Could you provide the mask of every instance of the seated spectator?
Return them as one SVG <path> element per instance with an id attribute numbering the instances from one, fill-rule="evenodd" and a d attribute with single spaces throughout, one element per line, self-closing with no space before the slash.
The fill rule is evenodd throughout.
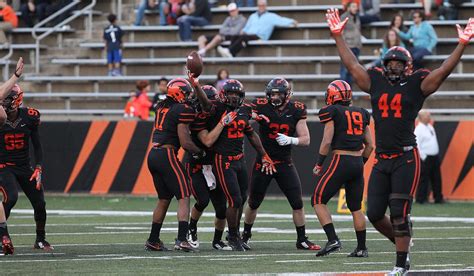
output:
<path id="1" fill-rule="evenodd" d="M 254 7 L 255 5 L 255 1 L 253 0 L 236 0 L 235 3 L 236 3 L 238 7 Z"/>
<path id="2" fill-rule="evenodd" d="M 9 45 L 7 38 L 5 34 L 5 31 L 9 31 L 13 29 L 14 28 L 18 27 L 18 19 L 15 12 L 12 8 L 13 7 L 9 6 L 5 0 L 0 0 L 0 19 L 1 17 L 0 26 L 0 43 L 3 47 L 7 47 L 7 45 Z"/>
<path id="3" fill-rule="evenodd" d="M 122 76 L 120 68 L 122 57 L 121 46 L 122 48 L 122 39 L 123 33 L 121 29 L 117 23 L 117 19 L 115 14 L 111 14 L 108 16 L 108 20 L 110 23 L 110 25 L 104 29 L 103 38 L 105 42 L 105 45 L 107 53 L 108 72 L 108 76 Z"/>
<path id="4" fill-rule="evenodd" d="M 223 41 L 230 40 L 235 36 L 239 35 L 241 31 L 244 27 L 246 22 L 246 18 L 242 15 L 240 15 L 236 3 L 231 3 L 227 7 L 229 15 L 225 20 L 220 29 L 218 34 L 214 36 L 205 36 L 203 35 L 198 38 L 199 51 L 198 52 L 201 56 L 205 56 L 206 52 L 221 44 Z"/>
<path id="5" fill-rule="evenodd" d="M 167 87 L 168 81 L 166 78 L 162 77 L 158 82 L 158 92 L 154 94 L 152 105 L 154 109 L 158 103 L 159 102 L 165 99 L 167 94 Z"/>
<path id="6" fill-rule="evenodd" d="M 137 104 L 135 105 L 134 103 L 135 108 L 135 112 L 136 116 L 140 118 L 142 120 L 147 120 L 149 119 L 150 109 L 152 106 L 152 102 L 149 100 L 148 95 L 151 89 L 149 82 L 145 80 L 140 80 L 142 81 L 137 81 L 136 87 L 137 89 L 137 100 L 136 98 Z"/>
<path id="7" fill-rule="evenodd" d="M 135 117 L 136 107 L 137 102 L 136 91 L 132 90 L 129 94 L 129 99 L 128 99 L 124 109 L 124 118 L 133 118 Z"/>
<path id="8" fill-rule="evenodd" d="M 274 28 L 278 26 L 284 27 L 297 26 L 298 22 L 293 19 L 280 16 L 272 12 L 267 11 L 267 0 L 257 0 L 258 10 L 250 16 L 241 34 L 232 38 L 230 48 L 226 48 L 219 46 L 217 49 L 221 56 L 230 58 L 236 56 L 243 48 L 247 46 L 248 41 L 253 40 L 268 40 L 273 32 Z"/>
<path id="9" fill-rule="evenodd" d="M 177 20 L 179 16 L 183 15 L 182 8 L 184 4 L 184 0 L 168 0 L 168 7 L 169 8 L 165 9 L 165 13 L 167 13 L 167 24 L 170 25 L 175 25 L 177 24 Z"/>
<path id="10" fill-rule="evenodd" d="M 375 51 L 374 50 L 375 54 L 380 56 L 381 57 L 377 60 L 365 65 L 366 68 L 375 67 L 373 66 L 380 67 L 382 66 L 382 59 L 383 57 L 390 48 L 396 46 L 406 47 L 404 43 L 401 40 L 397 33 L 394 29 L 389 29 L 385 35 L 384 35 L 382 48 Z"/>
<path id="11" fill-rule="evenodd" d="M 424 15 L 422 11 L 417 11 L 413 13 L 413 21 L 414 23 L 407 32 L 403 32 L 396 28 L 394 28 L 399 36 L 404 40 L 409 40 L 413 46 L 409 50 L 412 55 L 414 68 L 415 70 L 422 67 L 422 60 L 425 55 L 431 55 L 437 43 L 437 36 L 435 31 L 431 24 L 430 24 L 424 20 Z"/>
<path id="12" fill-rule="evenodd" d="M 343 32 L 343 37 L 353 54 L 358 58 L 360 53 L 360 50 L 362 46 L 361 24 L 358 12 L 359 12 L 359 8 L 356 2 L 349 2 L 347 10 L 344 14 L 341 15 L 341 20 L 344 20 L 345 18 L 349 18 Z M 352 83 L 352 79 L 351 75 L 345 66 L 341 62 L 340 71 L 340 78 L 350 84 Z"/>
<path id="13" fill-rule="evenodd" d="M 185 15 L 179 17 L 177 21 L 179 28 L 179 35 L 181 41 L 192 41 L 192 33 L 191 26 L 203 26 L 211 24 L 212 16 L 210 6 L 207 0 L 191 0 L 188 4 L 183 5 L 182 11 Z"/>
<path id="14" fill-rule="evenodd" d="M 442 0 L 438 8 L 438 13 L 437 13 L 439 20 L 458 20 L 459 10 L 458 10 L 460 6 L 464 3 L 469 2 L 469 0 Z"/>
<path id="15" fill-rule="evenodd" d="M 361 0 L 359 14 L 360 12 L 360 20 L 362 25 L 368 24 L 372 22 L 376 22 L 381 20 L 380 17 L 380 0 Z"/>
<path id="16" fill-rule="evenodd" d="M 167 11 L 169 8 L 168 1 L 166 0 L 140 0 L 140 1 L 137 12 L 134 25 L 139 27 L 142 23 L 144 16 L 146 10 L 155 10 L 153 9 L 159 10 L 159 24 L 162 26 L 167 25 Z"/>
<path id="17" fill-rule="evenodd" d="M 221 90 L 224 84 L 230 77 L 229 71 L 227 69 L 221 68 L 223 69 L 219 69 L 217 75 L 217 79 L 214 85 L 215 89 L 216 88 L 218 92 L 219 91 Z"/>
<path id="18" fill-rule="evenodd" d="M 37 18 L 38 23 L 46 18 L 47 18 L 48 14 L 47 12 L 51 5 L 51 1 L 49 0 L 28 0 L 28 2 L 24 4 L 22 4 L 20 9 L 21 13 L 21 18 L 25 24 L 25 25 L 29 27 L 33 27 Z"/>
<path id="19" fill-rule="evenodd" d="M 408 28 L 404 23 L 404 19 L 402 15 L 400 14 L 396 14 L 392 19 L 390 24 L 389 29 L 398 29 L 403 32 L 408 32 Z M 404 39 L 400 37 L 400 38 L 405 45 L 407 46 L 409 45 L 409 41 L 407 40 L 402 40 Z"/>

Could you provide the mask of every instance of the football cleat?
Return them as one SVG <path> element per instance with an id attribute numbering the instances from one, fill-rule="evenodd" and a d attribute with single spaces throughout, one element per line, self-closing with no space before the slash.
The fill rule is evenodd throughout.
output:
<path id="1" fill-rule="evenodd" d="M 2 237 L 2 251 L 4 255 L 13 255 L 14 251 L 14 247 L 12 242 L 10 238 L 6 235 Z"/>
<path id="2" fill-rule="evenodd" d="M 247 250 L 243 247 L 243 243 L 240 237 L 233 237 L 229 236 L 228 239 L 228 244 L 232 249 L 232 251 L 245 251 Z"/>
<path id="3" fill-rule="evenodd" d="M 188 242 L 193 248 L 198 249 L 200 244 L 197 236 L 197 232 L 191 231 L 191 230 L 188 232 L 187 239 Z"/>
<path id="4" fill-rule="evenodd" d="M 53 246 L 50 245 L 47 241 L 43 239 L 44 240 L 36 240 L 33 247 L 34 249 L 38 249 L 46 251 L 52 251 L 54 250 Z"/>
<path id="5" fill-rule="evenodd" d="M 366 249 L 360 249 L 356 248 L 357 249 L 353 249 L 355 250 L 346 256 L 348 257 L 368 257 L 368 250 Z"/>
<path id="6" fill-rule="evenodd" d="M 315 244 L 308 240 L 308 237 L 304 237 L 304 239 L 300 241 L 297 241 L 296 246 L 297 249 L 304 250 L 320 250 L 321 248 L 321 246 Z"/>
<path id="7" fill-rule="evenodd" d="M 242 246 L 243 246 L 245 250 L 251 250 L 251 248 L 249 244 L 249 242 L 252 236 L 252 234 L 247 232 L 243 232 L 241 242 L 242 240 Z"/>
<path id="8" fill-rule="evenodd" d="M 325 246 L 324 248 L 317 252 L 316 256 L 318 257 L 325 256 L 331 253 L 339 251 L 342 247 L 342 245 L 340 241 L 338 240 L 334 240 L 332 241 L 328 241 Z"/>
<path id="9" fill-rule="evenodd" d="M 401 267 L 397 267 L 395 266 L 392 271 L 387 274 L 389 276 L 403 276 L 408 275 L 408 270 L 405 270 L 407 269 Z"/>
<path id="10" fill-rule="evenodd" d="M 189 243 L 189 242 L 185 240 L 186 241 L 181 241 L 177 239 L 175 241 L 174 250 L 186 252 L 196 252 L 197 250 L 192 247 Z"/>
<path id="11" fill-rule="evenodd" d="M 158 242 L 152 243 L 148 240 L 147 240 L 145 244 L 145 250 L 150 251 L 168 251 L 168 249 L 166 248 L 161 240 L 158 240 Z"/>
<path id="12" fill-rule="evenodd" d="M 409 254 L 408 252 L 406 260 L 405 269 L 408 271 L 410 268 L 411 266 Z"/>
<path id="13" fill-rule="evenodd" d="M 232 247 L 231 247 L 222 241 L 213 241 L 212 246 L 215 250 L 224 251 L 232 251 Z"/>

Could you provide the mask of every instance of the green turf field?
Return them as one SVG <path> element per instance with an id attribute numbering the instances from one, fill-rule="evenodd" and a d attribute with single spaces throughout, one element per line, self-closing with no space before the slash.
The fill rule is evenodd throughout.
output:
<path id="1" fill-rule="evenodd" d="M 361 259 L 346 258 L 347 254 L 354 249 L 356 242 L 349 216 L 336 216 L 335 226 L 343 245 L 343 251 L 330 256 L 316 259 L 314 252 L 295 250 L 295 232 L 288 203 L 281 199 L 268 199 L 263 203 L 255 224 L 251 244 L 254 250 L 246 252 L 217 252 L 211 248 L 210 241 L 213 234 L 213 219 L 211 206 L 198 225 L 202 231 L 199 235 L 201 246 L 200 253 L 164 252 L 145 252 L 143 245 L 148 236 L 152 211 L 156 202 L 154 198 L 131 197 L 47 196 L 48 219 L 47 238 L 55 248 L 54 254 L 32 250 L 35 235 L 33 218 L 28 199 L 21 197 L 8 223 L 16 251 L 14 256 L 0 256 L 0 275 L 21 274 L 107 274 L 180 274 L 197 275 L 230 274 L 335 272 L 388 271 L 393 267 L 394 247 L 372 228 L 368 228 L 368 237 L 369 258 Z M 470 274 L 474 272 L 474 203 L 459 202 L 442 205 L 415 205 L 413 212 L 415 235 L 412 251 L 412 271 L 456 271 Z M 310 239 L 319 244 L 325 243 L 325 236 L 310 207 L 308 199 L 306 213 L 310 215 L 306 224 Z M 170 246 L 176 235 L 176 218 L 174 214 L 166 218 L 161 237 Z M 330 208 L 335 212 L 336 205 L 333 201 Z M 169 211 L 176 211 L 174 203 Z"/>

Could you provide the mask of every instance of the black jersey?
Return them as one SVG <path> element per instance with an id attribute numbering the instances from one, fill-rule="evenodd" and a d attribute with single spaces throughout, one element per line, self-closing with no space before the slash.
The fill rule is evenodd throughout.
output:
<path id="1" fill-rule="evenodd" d="M 237 115 L 230 125 L 224 127 L 218 139 L 214 144 L 212 148 L 214 152 L 221 155 L 230 156 L 238 155 L 243 153 L 244 135 L 254 131 L 249 122 L 252 114 L 252 109 L 250 105 L 244 105 L 235 110 Z M 234 111 L 231 107 L 219 101 L 214 101 L 210 117 L 208 123 L 208 131 L 212 130 L 219 122 L 222 115 L 226 112 L 230 112 Z"/>
<path id="2" fill-rule="evenodd" d="M 40 123 L 40 114 L 38 110 L 31 108 L 25 108 L 23 107 L 18 109 L 18 118 L 13 122 L 7 121 L 4 126 L 0 128 L 0 163 L 10 165 L 30 165 L 29 148 L 30 143 L 29 143 L 32 133 L 38 131 L 38 127 Z"/>
<path id="3" fill-rule="evenodd" d="M 153 143 L 157 143 L 162 145 L 169 144 L 179 148 L 180 144 L 177 129 L 178 124 L 191 124 L 195 119 L 195 112 L 193 108 L 188 105 L 175 102 L 167 98 L 164 102 L 157 106 L 155 120 L 153 138 Z"/>
<path id="4" fill-rule="evenodd" d="M 421 82 L 430 72 L 425 69 L 418 70 L 403 80 L 393 85 L 384 77 L 382 69 L 378 68 L 368 70 L 371 81 L 371 87 L 369 92 L 371 95 L 372 115 L 375 121 L 376 149 L 376 153 L 391 153 L 402 152 L 406 146 L 416 146 L 416 137 L 414 134 L 415 120 L 426 98 L 421 91 Z"/>
<path id="5" fill-rule="evenodd" d="M 324 107 L 319 112 L 320 122 L 324 124 L 332 120 L 334 123 L 334 135 L 332 140 L 331 147 L 334 150 L 340 150 L 357 151 L 363 149 L 364 133 L 365 128 L 370 124 L 370 115 L 368 111 L 362 108 L 353 106 L 348 106 L 337 104 Z"/>
<path id="6" fill-rule="evenodd" d="M 200 141 L 197 134 L 203 130 L 207 130 L 207 126 L 211 115 L 209 112 L 200 112 L 196 114 L 196 118 L 194 122 L 190 125 L 191 135 L 192 140 L 196 146 L 202 149 L 206 150 L 206 156 L 203 158 L 197 160 L 193 158 L 188 154 L 188 161 L 194 164 L 211 165 L 214 159 L 214 152 L 208 148 Z"/>
<path id="7" fill-rule="evenodd" d="M 277 161 L 291 161 L 291 145 L 281 146 L 277 143 L 276 139 L 279 132 L 288 136 L 295 136 L 296 126 L 298 121 L 307 117 L 306 106 L 300 102 L 292 102 L 290 101 L 282 111 L 277 110 L 266 98 L 257 98 L 251 103 L 255 113 L 266 116 L 271 121 L 268 123 L 262 120 L 259 123 L 259 131 L 262 144 L 272 160 Z"/>

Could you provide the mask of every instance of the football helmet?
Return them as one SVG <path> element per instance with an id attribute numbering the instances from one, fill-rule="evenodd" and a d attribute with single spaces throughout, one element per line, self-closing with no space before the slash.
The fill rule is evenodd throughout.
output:
<path id="1" fill-rule="evenodd" d="M 194 95 L 194 91 L 190 83 L 186 79 L 182 78 L 175 78 L 168 83 L 167 88 L 167 97 L 168 97 L 179 103 L 183 103 L 187 101 L 190 101 Z"/>
<path id="2" fill-rule="evenodd" d="M 4 99 L 2 104 L 6 112 L 8 113 L 16 110 L 22 105 L 23 101 L 23 92 L 21 88 L 18 84 L 15 84 L 10 91 L 10 92 L 5 99 Z"/>
<path id="3" fill-rule="evenodd" d="M 411 74 L 413 70 L 413 60 L 411 55 L 409 51 L 402 47 L 398 46 L 393 46 L 395 47 L 390 48 L 384 56 L 382 62 L 383 66 L 384 74 L 387 79 L 392 82 L 397 82 L 404 78 L 405 78 Z M 403 68 L 398 68 L 389 66 L 389 62 L 394 60 L 397 61 L 401 61 L 403 64 Z"/>
<path id="4" fill-rule="evenodd" d="M 233 79 L 228 79 L 230 80 L 226 80 L 219 94 L 220 100 L 224 103 L 233 108 L 237 108 L 241 106 L 243 104 L 245 96 L 245 91 L 243 86 L 241 82 L 237 80 Z"/>
<path id="5" fill-rule="evenodd" d="M 332 105 L 338 102 L 342 103 L 347 105 L 351 103 L 352 99 L 352 92 L 351 88 L 349 84 L 343 80 L 335 80 L 329 84 L 327 90 L 325 94 L 325 101 L 327 105 Z"/>
<path id="6" fill-rule="evenodd" d="M 273 78 L 267 85 L 265 89 L 266 96 L 268 100 L 274 107 L 278 107 L 282 105 L 287 103 L 290 99 L 292 95 L 292 93 L 290 85 L 288 81 L 283 78 Z M 278 93 L 279 97 L 276 99 L 272 98 L 272 93 Z"/>

